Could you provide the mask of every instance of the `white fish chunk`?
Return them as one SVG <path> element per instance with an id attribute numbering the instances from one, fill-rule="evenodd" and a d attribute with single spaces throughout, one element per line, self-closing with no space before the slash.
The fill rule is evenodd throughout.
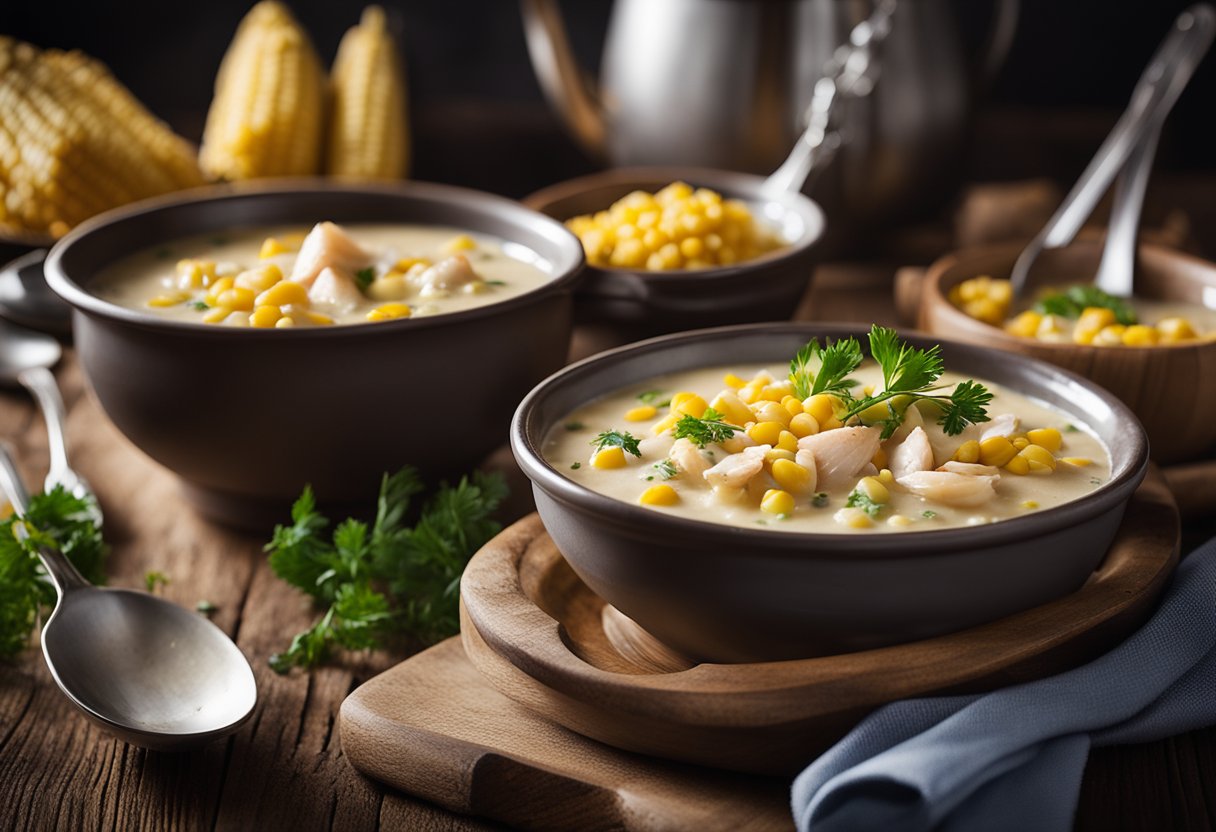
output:
<path id="1" fill-rule="evenodd" d="M 741 488 L 762 470 L 766 452 L 771 449 L 771 445 L 758 445 L 744 449 L 741 453 L 729 455 L 712 467 L 704 471 L 702 476 L 712 487 Z"/>
<path id="2" fill-rule="evenodd" d="M 932 470 L 934 466 L 934 452 L 924 429 L 920 426 L 915 426 L 904 440 L 892 449 L 889 454 L 888 466 L 896 479 L 920 471 Z"/>
<path id="3" fill-rule="evenodd" d="M 805 449 L 799 449 L 796 453 L 794 462 L 809 471 L 809 481 L 806 487 L 808 491 L 814 491 L 818 486 L 817 463 L 816 463 L 813 451 Z"/>
<path id="4" fill-rule="evenodd" d="M 441 260 L 428 268 L 417 276 L 416 281 L 422 289 L 441 290 L 452 290 L 481 279 L 473 269 L 467 258 L 462 254 L 456 254 Z"/>
<path id="5" fill-rule="evenodd" d="M 704 473 L 711 467 L 711 463 L 697 446 L 687 438 L 682 437 L 674 442 L 668 454 L 668 458 L 683 472 L 687 472 L 693 479 L 699 481 Z"/>
<path id="6" fill-rule="evenodd" d="M 351 274 L 372 264 L 374 256 L 358 245 L 337 223 L 321 222 L 316 225 L 304 239 L 290 276 L 290 280 L 310 286 L 327 267 Z"/>
<path id="7" fill-rule="evenodd" d="M 1019 418 L 1013 414 L 1006 413 L 998 416 L 980 426 L 981 433 L 979 442 L 995 437 L 1008 437 L 1016 434 L 1019 424 Z"/>
<path id="8" fill-rule="evenodd" d="M 951 471 L 919 471 L 896 480 L 898 484 L 912 493 L 925 499 L 954 506 L 969 507 L 980 505 L 995 497 L 995 485 L 999 477 L 995 476 L 980 476 L 958 473 Z"/>
<path id="9" fill-rule="evenodd" d="M 938 468 L 937 470 L 973 476 L 995 476 L 999 478 L 1000 474 L 998 467 L 974 463 L 967 463 L 956 461 L 948 461 Z"/>
<path id="10" fill-rule="evenodd" d="M 855 426 L 838 428 L 803 437 L 798 442 L 799 450 L 811 451 L 815 459 L 818 483 L 817 487 L 823 490 L 832 490 L 848 485 L 870 462 L 881 444 L 881 428 L 874 426 Z"/>
<path id="11" fill-rule="evenodd" d="M 343 313 L 354 309 L 363 299 L 363 295 L 349 274 L 327 267 L 320 272 L 308 290 L 309 300 L 315 305 L 325 307 L 336 313 Z"/>

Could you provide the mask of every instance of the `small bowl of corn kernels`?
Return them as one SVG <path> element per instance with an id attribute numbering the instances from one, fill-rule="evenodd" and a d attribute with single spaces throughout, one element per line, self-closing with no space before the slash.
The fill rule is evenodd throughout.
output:
<path id="1" fill-rule="evenodd" d="M 564 223 L 583 242 L 589 270 L 575 297 L 578 322 L 607 325 L 633 337 L 699 327 L 791 318 L 812 276 L 813 246 L 823 234 L 824 216 L 815 203 L 799 193 L 775 193 L 763 188 L 764 178 L 747 174 L 705 169 L 636 168 L 614 169 L 554 185 L 525 198 L 525 204 Z"/>
<path id="2" fill-rule="evenodd" d="M 1132 408 L 1148 432 L 1153 459 L 1165 463 L 1192 461 L 1216 451 L 1216 386 L 1209 383 L 1216 373 L 1216 264 L 1160 246 L 1142 245 L 1138 252 L 1135 298 L 1114 298 L 1091 285 L 1102 254 L 1101 240 L 1083 240 L 1062 249 L 1044 251 L 1032 273 L 1025 297 L 1014 298 L 1007 278 L 1022 247 L 1014 245 L 975 249 L 943 257 L 930 267 L 921 287 L 918 324 L 922 329 L 940 335 L 1029 355 L 1077 372 L 1107 388 Z"/>
<path id="3" fill-rule="evenodd" d="M 418 183 L 340 183 L 317 179 L 195 190 L 118 209 L 85 222 L 58 242 L 46 261 L 48 284 L 73 307 L 73 328 L 83 370 L 106 415 L 143 452 L 179 476 L 186 496 L 202 513 L 230 524 L 254 527 L 281 517 L 307 483 L 320 499 L 335 504 L 363 501 L 369 483 L 407 463 L 435 479 L 464 473 L 503 443 L 515 404 L 533 385 L 564 364 L 572 330 L 572 294 L 585 262 L 579 241 L 559 223 L 503 198 L 464 189 Z"/>

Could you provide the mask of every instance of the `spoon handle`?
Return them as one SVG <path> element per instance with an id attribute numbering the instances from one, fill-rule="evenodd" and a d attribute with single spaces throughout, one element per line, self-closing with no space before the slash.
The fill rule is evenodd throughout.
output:
<path id="1" fill-rule="evenodd" d="M 47 427 L 49 438 L 50 463 L 45 485 L 48 491 L 56 485 L 62 485 L 71 492 L 76 491 L 81 478 L 70 468 L 67 456 L 64 425 L 65 417 L 65 408 L 59 389 L 52 373 L 43 366 L 23 370 L 18 376 L 18 380 L 34 397 L 42 410 Z"/>
<path id="2" fill-rule="evenodd" d="M 69 590 L 91 586 L 88 582 L 62 553 L 50 547 L 38 546 L 38 554 L 61 597 Z M 0 443 L 0 489 L 13 507 L 16 514 L 23 516 L 29 511 L 29 497 L 6 443 Z M 25 529 L 20 524 L 16 528 L 19 535 L 25 535 Z"/>

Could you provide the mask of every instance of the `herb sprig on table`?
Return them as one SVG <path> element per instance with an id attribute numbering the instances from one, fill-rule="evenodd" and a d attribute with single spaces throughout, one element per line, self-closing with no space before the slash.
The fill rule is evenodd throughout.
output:
<path id="1" fill-rule="evenodd" d="M 306 488 L 292 509 L 292 525 L 278 526 L 266 548 L 274 574 L 315 598 L 326 610 L 312 627 L 296 635 L 285 651 L 270 657 L 271 668 L 282 674 L 294 666 L 310 667 L 324 660 L 336 645 L 353 651 L 379 647 L 395 634 L 406 634 L 431 643 L 458 631 L 458 582 L 469 557 L 502 528 L 491 516 L 508 492 L 501 475 L 477 472 L 452 486 L 445 483 L 425 502 L 412 525 L 407 522 L 413 499 L 425 489 L 417 470 L 408 467 L 382 480 L 375 521 L 370 525 L 350 517 L 337 525 L 330 536 L 324 533 L 330 521 L 318 512 L 311 488 Z"/>
<path id="2" fill-rule="evenodd" d="M 105 583 L 104 562 L 108 549 L 93 521 L 94 511 L 91 503 L 73 496 L 58 485 L 51 491 L 31 496 L 29 510 L 23 519 L 9 517 L 0 523 L 0 657 L 14 656 L 25 647 L 40 618 L 54 606 L 56 599 L 55 591 L 36 554 L 39 545 L 55 548 L 62 552 L 91 583 Z M 17 524 L 25 530 L 24 539 L 19 539 Z"/>

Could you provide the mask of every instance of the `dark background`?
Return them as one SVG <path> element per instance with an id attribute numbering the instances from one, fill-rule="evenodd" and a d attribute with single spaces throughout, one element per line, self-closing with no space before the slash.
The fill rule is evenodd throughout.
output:
<path id="1" fill-rule="evenodd" d="M 516 195 L 593 168 L 544 105 L 526 53 L 517 3 L 507 0 L 388 0 L 384 3 L 402 30 L 409 74 L 415 177 L 471 185 Z M 1173 0 L 1024 0 L 1019 30 L 1007 64 L 982 106 L 971 174 L 980 178 L 1015 178 L 1045 174 L 1067 181 L 1075 177 L 1124 104 L 1145 63 L 1179 11 L 1190 4 Z M 82 49 L 104 61 L 145 103 L 190 139 L 199 138 L 217 66 L 239 20 L 251 4 L 245 0 L 176 3 L 135 0 L 119 3 L 6 0 L 0 10 L 0 31 L 40 45 Z M 1216 59 L 1208 57 L 1170 118 L 1158 158 L 1159 171 L 1214 169 L 1212 108 L 1216 101 Z M 330 61 L 343 31 L 356 22 L 363 4 L 293 0 L 289 4 L 310 33 L 324 61 Z M 612 0 L 568 0 L 563 5 L 576 49 L 590 69 L 596 65 Z M 991 4 L 982 0 L 953 0 L 965 42 L 976 48 L 982 41 Z M 1056 152 L 1055 132 L 1079 130 L 1094 132 L 1094 145 Z M 1021 147 L 1017 160 L 1005 159 L 1002 142 Z M 1022 136 L 1028 120 L 1040 128 Z"/>

